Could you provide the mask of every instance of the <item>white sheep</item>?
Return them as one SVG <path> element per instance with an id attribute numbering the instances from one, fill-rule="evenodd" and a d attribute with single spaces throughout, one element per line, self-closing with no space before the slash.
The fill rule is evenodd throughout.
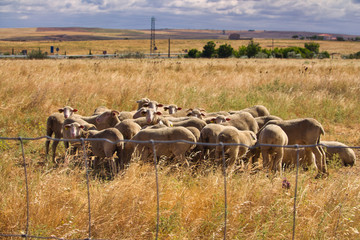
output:
<path id="1" fill-rule="evenodd" d="M 255 119 L 258 124 L 259 129 L 261 129 L 268 121 L 273 120 L 284 120 L 279 117 L 272 115 L 267 115 L 269 116 L 265 116 L 255 117 Z"/>
<path id="2" fill-rule="evenodd" d="M 67 129 L 70 134 L 70 139 L 84 138 L 89 139 L 106 139 L 110 141 L 102 140 L 96 140 L 90 141 L 91 149 L 93 154 L 97 157 L 101 159 L 108 159 L 110 170 L 113 175 L 117 173 L 118 169 L 123 169 L 125 164 L 122 156 L 124 147 L 123 136 L 119 130 L 115 128 L 108 128 L 100 131 L 96 130 L 84 130 L 85 127 L 77 122 L 75 122 L 68 124 L 64 125 L 64 128 Z M 113 156 L 116 151 L 119 161 L 119 163 L 115 162 L 115 160 Z"/>
<path id="3" fill-rule="evenodd" d="M 282 161 L 284 154 L 284 148 L 280 146 L 288 145 L 288 138 L 285 132 L 278 125 L 270 124 L 263 128 L 259 135 L 258 142 L 260 144 L 281 145 L 279 146 L 272 146 L 261 145 L 260 147 L 263 158 L 263 168 L 270 168 L 274 172 L 279 171 L 281 174 L 282 165 Z"/>
<path id="4" fill-rule="evenodd" d="M 217 143 L 224 143 L 224 153 L 229 156 L 226 162 L 229 169 L 232 169 L 235 164 L 237 159 L 241 159 L 241 163 L 243 166 L 243 159 L 248 151 L 249 147 L 251 147 L 256 144 L 257 139 L 255 133 L 252 131 L 247 131 L 249 130 L 243 131 L 239 130 L 235 127 L 229 126 L 220 132 L 217 139 Z M 215 158 L 218 163 L 221 159 L 222 153 L 222 146 L 220 145 L 216 147 Z"/>
<path id="5" fill-rule="evenodd" d="M 74 113 L 78 111 L 78 110 L 73 108 L 69 106 L 64 106 L 66 107 L 60 108 L 58 109 L 59 113 L 55 113 L 51 115 L 47 118 L 46 131 L 46 135 L 51 138 L 54 133 L 54 138 L 59 139 L 63 138 L 62 127 L 65 119 L 71 117 Z M 54 140 L 52 144 L 52 160 L 55 161 L 56 151 L 57 146 L 59 142 L 59 141 Z M 45 145 L 45 153 L 47 159 L 49 152 L 49 150 L 50 140 L 48 139 L 47 138 Z M 66 148 L 68 147 L 68 143 L 64 142 Z"/>
<path id="6" fill-rule="evenodd" d="M 127 142 L 126 149 L 128 158 L 135 152 L 139 155 L 145 160 L 149 158 L 153 153 L 153 146 L 150 142 L 146 143 L 138 143 L 133 141 L 147 141 L 151 140 L 158 141 L 171 141 L 182 140 L 187 141 L 192 143 L 177 142 L 169 143 L 156 143 L 155 146 L 157 157 L 164 155 L 168 157 L 174 157 L 180 160 L 180 162 L 188 164 L 188 163 L 184 154 L 195 147 L 196 141 L 195 137 L 192 132 L 188 129 L 184 127 L 162 127 L 155 129 L 149 128 L 143 129 L 136 134 L 131 140 L 131 142 Z"/>
<path id="7" fill-rule="evenodd" d="M 123 135 L 124 139 L 129 140 L 141 130 L 141 126 L 132 120 L 130 119 L 126 119 L 116 125 L 115 126 Z"/>
<path id="8" fill-rule="evenodd" d="M 250 113 L 253 117 L 267 116 L 271 114 L 270 113 L 266 107 L 262 105 L 257 105 L 243 109 L 239 111 L 232 111 L 228 112 L 231 114 L 235 114 L 241 112 L 246 112 Z"/>
<path id="9" fill-rule="evenodd" d="M 356 164 L 356 156 L 354 151 L 345 144 L 337 141 L 320 141 L 320 144 L 324 145 L 324 149 L 326 154 L 327 161 L 330 161 L 338 157 L 341 161 L 341 163 L 345 166 L 352 166 Z"/>
<path id="10" fill-rule="evenodd" d="M 312 118 L 299 118 L 301 119 L 283 120 L 272 120 L 266 123 L 263 128 L 259 130 L 259 134 L 267 125 L 275 124 L 282 128 L 288 137 L 288 144 L 291 145 L 299 144 L 300 145 L 315 145 L 320 143 L 320 136 L 326 134 L 321 124 L 316 120 Z M 316 161 L 316 165 L 318 169 L 318 173 L 316 177 L 317 178 L 323 175 L 328 175 L 327 168 L 325 158 L 325 153 L 321 146 L 315 146 L 306 148 L 306 153 L 308 158 L 311 159 L 311 152 L 313 152 L 315 156 Z"/>
<path id="11" fill-rule="evenodd" d="M 250 113 L 246 112 L 242 112 L 235 114 L 228 117 L 231 120 L 227 120 L 226 122 L 221 123 L 221 125 L 228 126 L 232 126 L 238 129 L 239 130 L 248 130 L 252 131 L 256 134 L 258 132 L 259 128 L 257 123 L 255 119 Z"/>
<path id="12" fill-rule="evenodd" d="M 173 104 L 169 104 L 171 105 L 164 106 L 164 110 L 169 112 L 170 115 L 174 114 L 178 111 L 183 109 L 182 108 L 177 106 L 178 105 Z"/>

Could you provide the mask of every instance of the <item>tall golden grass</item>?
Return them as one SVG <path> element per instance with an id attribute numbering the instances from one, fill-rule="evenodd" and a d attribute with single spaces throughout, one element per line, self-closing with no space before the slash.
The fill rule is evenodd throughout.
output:
<path id="1" fill-rule="evenodd" d="M 274 114 L 286 119 L 302 117 L 314 117 L 322 123 L 326 132 L 324 139 L 341 141 L 352 146 L 360 146 L 359 135 L 360 62 L 348 60 L 309 60 L 203 59 L 199 60 L 185 59 L 168 60 L 150 59 L 89 59 L 85 60 L 1 60 L 0 65 L 0 136 L 15 137 L 32 137 L 45 135 L 46 118 L 60 107 L 70 105 L 78 109 L 81 115 L 90 115 L 97 106 L 102 105 L 122 111 L 134 110 L 138 99 L 145 97 L 164 103 L 175 103 L 183 108 L 202 107 L 208 111 L 237 110 L 257 104 L 263 104 Z M 29 231 L 31 235 L 71 238 L 86 238 L 88 225 L 86 180 L 83 168 L 74 166 L 53 168 L 52 164 L 44 163 L 44 140 L 24 142 L 30 193 L 30 220 Z M 195 174 L 187 169 L 175 170 L 167 166 L 160 165 L 159 173 L 160 201 L 160 239 L 222 239 L 224 228 L 224 186 L 222 172 L 202 168 Z M 156 228 L 156 191 L 154 165 L 134 160 L 126 171 L 110 182 L 91 177 L 90 182 L 92 237 L 106 239 L 154 239 Z M 292 237 L 295 172 L 288 170 L 281 176 L 267 176 L 262 172 L 252 175 L 248 172 L 227 176 L 228 218 L 226 235 L 228 239 L 288 239 Z M 347 168 L 329 166 L 330 175 L 327 179 L 314 180 L 315 171 L 299 172 L 296 227 L 296 239 L 359 239 L 359 167 Z M 21 151 L 18 141 L 0 141 L 0 233 L 20 233 L 24 231 L 26 222 L 26 209 L 24 179 Z M 290 191 L 280 187 L 284 176 L 291 184 Z M 63 144 L 59 144 L 59 157 L 64 156 Z"/>

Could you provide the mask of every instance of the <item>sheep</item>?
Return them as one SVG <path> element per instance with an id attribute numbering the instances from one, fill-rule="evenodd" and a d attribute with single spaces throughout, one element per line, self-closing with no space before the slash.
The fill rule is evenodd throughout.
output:
<path id="1" fill-rule="evenodd" d="M 219 123 L 224 123 L 231 120 L 230 118 L 224 115 L 219 115 L 215 117 L 210 117 L 205 119 L 205 121 L 207 124 L 212 123 L 221 124 Z"/>
<path id="2" fill-rule="evenodd" d="M 132 141 L 147 141 L 151 140 L 158 141 L 168 141 L 183 140 L 188 141 L 193 143 L 176 142 L 170 143 L 156 143 L 155 146 L 156 154 L 158 158 L 162 155 L 169 156 L 167 157 L 173 156 L 178 159 L 183 163 L 189 164 L 185 157 L 185 153 L 194 148 L 196 143 L 196 139 L 192 132 L 188 129 L 184 127 L 162 127 L 157 129 L 153 129 L 149 128 L 143 129 L 136 134 L 127 145 L 126 149 L 128 157 L 135 152 L 140 154 L 142 159 L 147 159 L 153 151 L 153 146 L 150 142 L 144 143 L 137 143 Z"/>
<path id="3" fill-rule="evenodd" d="M 137 110 L 138 110 L 143 107 L 145 106 L 143 105 L 151 101 L 149 100 L 151 99 L 146 98 L 142 98 L 142 99 L 136 101 L 137 104 L 138 102 L 138 106 Z"/>
<path id="4" fill-rule="evenodd" d="M 268 121 L 273 120 L 282 120 L 281 118 L 273 115 L 269 115 L 267 116 L 255 117 L 255 119 L 258 124 L 259 129 L 261 129 Z"/>
<path id="5" fill-rule="evenodd" d="M 51 115 L 47 118 L 46 133 L 47 137 L 52 137 L 53 133 L 56 139 L 60 139 L 63 135 L 62 130 L 62 126 L 65 119 L 71 117 L 74 113 L 78 111 L 78 110 L 73 108 L 69 106 L 64 106 L 66 107 L 60 108 L 58 109 L 59 113 L 55 113 Z M 59 142 L 60 141 L 54 140 L 52 146 L 52 159 L 55 163 L 56 149 Z M 45 145 L 45 152 L 46 160 L 49 153 L 50 139 L 47 139 Z M 66 148 L 67 146 L 68 148 L 68 143 L 64 142 Z"/>
<path id="6" fill-rule="evenodd" d="M 217 138 L 220 133 L 227 126 L 222 126 L 224 125 L 210 123 L 203 128 L 200 133 L 200 137 L 199 142 L 205 144 L 198 145 L 201 150 L 201 158 L 208 157 L 213 159 L 215 156 L 215 152 L 216 146 L 214 145 L 207 145 L 208 143 L 212 144 L 216 144 L 217 142 Z"/>
<path id="7" fill-rule="evenodd" d="M 252 131 L 247 131 L 249 130 L 243 131 L 239 130 L 235 127 L 229 126 L 220 132 L 217 138 L 217 143 L 232 144 L 237 144 L 235 145 L 224 145 L 224 152 L 230 156 L 226 162 L 229 169 L 233 169 L 237 159 L 245 156 L 248 151 L 249 147 L 254 146 L 257 140 L 255 133 Z M 215 158 L 218 163 L 222 152 L 222 145 L 216 147 Z M 244 161 L 241 160 L 242 166 Z"/>
<path id="8" fill-rule="evenodd" d="M 309 166 L 313 166 L 312 165 L 316 166 L 315 160 L 315 156 L 312 152 L 308 157 L 306 154 L 305 148 L 299 147 L 301 148 L 290 148 L 286 147 L 285 149 L 284 147 L 284 154 L 282 160 L 282 166 L 285 168 L 292 168 L 296 166 L 297 164 L 297 158 L 299 154 L 299 165 L 305 170 L 307 170 Z"/>
<path id="9" fill-rule="evenodd" d="M 351 166 L 355 165 L 356 161 L 356 156 L 354 151 L 345 144 L 337 141 L 320 141 L 320 145 L 321 144 L 324 146 L 327 160 L 330 161 L 334 159 L 334 157 L 338 157 L 341 161 L 341 163 L 345 166 Z"/>
<path id="10" fill-rule="evenodd" d="M 163 107 L 163 104 L 161 104 L 156 101 L 151 100 L 151 101 L 148 102 L 143 104 L 142 107 L 148 107 L 149 109 L 153 109 L 155 111 L 159 110 L 158 109 L 158 107 Z"/>
<path id="11" fill-rule="evenodd" d="M 100 106 L 98 107 L 94 110 L 93 117 L 95 115 L 99 115 L 104 112 L 107 111 L 111 110 L 104 106 Z"/>
<path id="12" fill-rule="evenodd" d="M 98 130 L 102 130 L 108 128 L 113 127 L 120 122 L 119 118 L 118 117 L 120 113 L 118 111 L 114 110 L 107 110 L 99 115 L 95 115 L 87 117 L 88 116 L 80 116 L 80 120 L 81 119 L 87 122 L 96 126 Z"/>
<path id="13" fill-rule="evenodd" d="M 170 115 L 175 114 L 177 111 L 182 109 L 183 108 L 176 106 L 178 105 L 172 104 L 166 106 L 165 105 L 164 110 L 169 112 Z"/>
<path id="14" fill-rule="evenodd" d="M 235 114 L 241 112 L 246 112 L 250 113 L 253 117 L 267 116 L 271 114 L 270 113 L 266 107 L 262 105 L 257 105 L 243 109 L 239 111 L 232 111 L 228 112 L 231 114 Z"/>
<path id="15" fill-rule="evenodd" d="M 206 115 L 202 112 L 206 112 L 204 111 L 206 110 L 197 108 L 193 109 L 191 108 L 186 111 L 188 112 L 187 115 L 189 117 L 195 117 L 200 119 L 204 119 L 202 118 Z"/>
<path id="16" fill-rule="evenodd" d="M 205 121 L 201 120 L 202 119 L 194 118 L 193 117 L 186 120 L 177 122 L 172 122 L 172 124 L 175 128 L 176 126 L 191 127 L 189 126 L 196 127 L 200 131 L 207 125 Z"/>
<path id="17" fill-rule="evenodd" d="M 64 126 L 75 123 L 78 125 L 79 125 L 83 126 L 84 130 L 97 130 L 96 126 L 85 121 L 79 118 L 75 117 L 71 117 L 64 120 L 62 127 L 63 138 L 66 139 L 74 139 L 75 137 L 71 131 L 71 129 L 67 127 Z M 79 148 L 80 144 L 76 142 L 73 142 L 71 143 L 72 149 L 71 153 L 76 152 L 76 150 Z M 66 145 L 66 149 L 69 146 L 68 141 L 65 141 Z"/>
<path id="18" fill-rule="evenodd" d="M 246 112 L 242 112 L 229 116 L 229 121 L 221 123 L 221 125 L 228 126 L 232 126 L 238 129 L 239 130 L 248 130 L 252 131 L 256 134 L 258 132 L 259 128 L 257 123 L 255 119 L 250 113 Z"/>
<path id="19" fill-rule="evenodd" d="M 321 124 L 316 120 L 312 118 L 298 118 L 300 119 L 284 120 L 272 120 L 266 123 L 263 128 L 259 130 L 259 134 L 267 125 L 273 124 L 277 125 L 282 128 L 288 137 L 288 144 L 291 145 L 297 144 L 308 145 L 315 145 L 320 143 L 320 136 L 326 134 Z M 306 148 L 306 153 L 308 158 L 311 158 L 311 152 L 313 152 L 315 156 L 316 161 L 316 165 L 318 169 L 318 173 L 316 177 L 317 178 L 321 177 L 323 174 L 324 176 L 328 175 L 326 163 L 325 158 L 325 153 L 321 146 L 315 146 Z"/>
<path id="20" fill-rule="evenodd" d="M 124 139 L 125 139 L 129 140 L 141 130 L 141 126 L 132 120 L 130 119 L 126 119 L 116 125 L 115 126 L 123 135 Z"/>
<path id="21" fill-rule="evenodd" d="M 262 153 L 263 159 L 263 168 L 270 168 L 274 172 L 279 171 L 281 175 L 282 161 L 284 153 L 284 148 L 282 147 L 261 145 L 260 148 Z M 288 138 L 285 132 L 278 125 L 270 124 L 263 128 L 259 135 L 258 142 L 260 144 L 264 144 L 279 145 L 284 146 L 288 144 Z"/>
<path id="22" fill-rule="evenodd" d="M 168 126 L 172 126 L 172 123 L 167 119 L 161 116 L 162 114 L 162 113 L 158 111 L 153 111 L 155 110 L 148 108 L 150 109 L 145 110 L 145 108 L 141 113 L 141 114 L 146 117 L 142 117 L 135 119 L 131 119 L 138 124 L 143 128 L 149 125 L 162 124 Z"/>
<path id="23" fill-rule="evenodd" d="M 96 130 L 84 130 L 85 126 L 78 123 L 78 122 L 74 122 L 63 126 L 66 128 L 70 134 L 70 139 L 82 138 L 93 139 L 98 139 L 102 138 L 111 141 L 111 142 L 104 140 L 98 140 L 90 141 L 91 149 L 93 154 L 97 157 L 101 159 L 107 158 L 108 160 L 109 166 L 113 175 L 117 173 L 118 169 L 117 164 L 113 157 L 114 153 L 116 152 L 119 159 L 119 168 L 122 169 L 124 168 L 123 154 L 124 144 L 122 140 L 124 139 L 123 136 L 119 130 L 115 128 L 108 128 L 100 131 Z"/>

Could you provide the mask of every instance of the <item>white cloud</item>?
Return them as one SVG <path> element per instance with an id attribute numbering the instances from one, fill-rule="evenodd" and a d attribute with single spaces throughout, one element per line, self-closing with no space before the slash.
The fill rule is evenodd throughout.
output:
<path id="1" fill-rule="evenodd" d="M 102 21 L 106 21 L 105 27 L 111 27 L 106 23 L 111 22 L 111 17 L 115 17 L 115 21 L 129 23 L 131 19 L 139 21 L 152 16 L 166 19 L 165 24 L 187 27 L 186 25 L 197 20 L 196 26 L 200 26 L 216 28 L 224 29 L 228 26 L 237 26 L 241 23 L 249 25 L 249 23 L 259 27 L 264 26 L 276 28 L 286 28 L 286 26 L 307 25 L 326 29 L 338 27 L 333 31 L 337 32 L 352 28 L 352 32 L 360 31 L 355 26 L 360 20 L 360 0 L 302 0 L 298 1 L 278 0 L 67 0 L 59 1 L 37 0 L 0 0 L 0 27 L 6 27 L 16 24 L 15 18 L 22 20 L 21 25 L 33 23 L 37 26 L 54 22 L 62 26 L 78 25 L 84 22 L 91 26 L 101 27 Z M 183 20 L 180 16 L 186 16 Z M 41 17 L 53 19 L 41 19 Z"/>

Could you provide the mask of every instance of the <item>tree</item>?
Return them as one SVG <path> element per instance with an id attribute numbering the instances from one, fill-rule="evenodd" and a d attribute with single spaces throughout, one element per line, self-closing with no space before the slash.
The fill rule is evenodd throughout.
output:
<path id="1" fill-rule="evenodd" d="M 254 43 L 253 40 L 251 40 L 248 45 L 247 48 L 247 55 L 249 58 L 254 57 L 257 53 L 261 51 L 261 48 L 259 43 Z"/>
<path id="2" fill-rule="evenodd" d="M 224 44 L 220 46 L 218 50 L 218 54 L 219 58 L 226 58 L 230 57 L 233 53 L 233 48 L 230 46 L 232 45 Z"/>
<path id="3" fill-rule="evenodd" d="M 317 54 L 318 53 L 319 53 L 320 44 L 313 42 L 309 42 L 311 43 L 305 43 L 305 48 Z"/>
<path id="4" fill-rule="evenodd" d="M 199 54 L 199 51 L 196 49 L 190 49 L 188 53 L 188 57 L 191 58 L 197 58 Z"/>
<path id="5" fill-rule="evenodd" d="M 215 54 L 215 48 L 216 44 L 212 41 L 209 41 L 203 48 L 202 55 L 203 57 L 210 58 Z"/>

